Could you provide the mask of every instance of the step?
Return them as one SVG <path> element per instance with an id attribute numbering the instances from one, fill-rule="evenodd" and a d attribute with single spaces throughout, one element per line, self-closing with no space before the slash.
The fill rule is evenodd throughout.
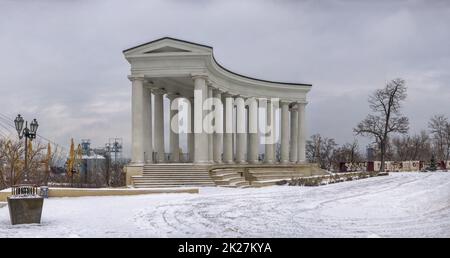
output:
<path id="1" fill-rule="evenodd" d="M 142 179 L 146 180 L 157 179 L 203 179 L 212 180 L 212 178 L 208 176 L 204 176 L 192 177 L 194 176 L 186 177 L 181 177 L 177 176 L 171 177 L 152 177 L 145 176 L 141 177 L 134 177 L 134 179 Z"/>
<path id="2" fill-rule="evenodd" d="M 209 174 L 209 172 L 207 171 L 175 171 L 171 170 L 163 171 L 157 170 L 159 171 L 143 171 L 142 174 Z"/>
<path id="3" fill-rule="evenodd" d="M 213 180 L 209 177 L 146 177 L 136 176 L 131 178 L 134 180 L 207 180 L 211 181 Z"/>
<path id="4" fill-rule="evenodd" d="M 208 172 L 208 170 L 204 169 L 181 169 L 169 168 L 165 168 L 163 169 L 144 169 L 141 171 L 147 171 L 151 172 L 156 171 L 174 171 L 178 172 L 195 171 L 203 171 Z"/>
<path id="5" fill-rule="evenodd" d="M 211 176 L 207 173 L 192 173 L 188 174 L 170 173 L 159 173 L 157 174 L 142 174 L 142 176 L 170 176 L 168 177 L 179 176 L 185 177 L 192 176 L 205 176 L 209 177 Z"/>
<path id="6" fill-rule="evenodd" d="M 233 178 L 232 178 L 224 180 L 218 180 L 215 182 L 226 182 L 231 183 L 236 182 L 245 181 L 245 179 L 241 177 L 235 177 Z"/>
<path id="7" fill-rule="evenodd" d="M 242 178 L 231 178 L 233 179 L 225 180 L 214 180 L 214 182 L 218 185 L 223 185 L 232 184 L 240 182 L 244 182 L 246 181 Z"/>
<path id="8" fill-rule="evenodd" d="M 189 181 L 201 180 L 199 181 L 205 180 L 213 182 L 211 181 L 214 181 L 209 178 L 177 178 L 173 177 L 175 178 L 133 178 L 133 180 L 143 181 L 156 180 L 173 180 L 188 181 L 191 180 Z"/>
<path id="9" fill-rule="evenodd" d="M 186 180 L 213 180 L 209 177 L 134 177 L 133 179 L 150 180 L 156 179 L 165 180 L 181 179 Z"/>
<path id="10" fill-rule="evenodd" d="M 265 178 L 269 179 L 272 178 L 276 179 L 277 178 L 292 178 L 307 177 L 304 175 L 277 175 L 269 174 L 267 175 L 253 175 L 254 178 L 262 179 Z"/>
<path id="11" fill-rule="evenodd" d="M 181 172 L 167 171 L 163 172 L 159 171 L 158 172 L 154 171 L 156 172 L 143 172 L 144 175 L 144 173 L 149 174 L 181 174 L 179 175 L 188 174 L 208 174 L 208 175 L 210 174 L 206 171 L 197 171 Z"/>
<path id="12" fill-rule="evenodd" d="M 244 181 L 236 183 L 233 184 L 221 185 L 220 186 L 220 187 L 235 188 L 246 188 L 251 187 L 248 182 Z"/>
<path id="13" fill-rule="evenodd" d="M 211 177 L 215 180 L 223 180 L 237 177 L 241 177 L 241 176 L 235 173 L 228 173 L 230 174 L 220 175 L 211 175 Z"/>
<path id="14" fill-rule="evenodd" d="M 179 185 L 177 184 L 184 185 L 214 185 L 214 183 L 209 181 L 190 182 L 186 182 L 172 181 L 171 182 L 165 181 L 159 181 L 161 182 L 156 181 L 152 182 L 134 182 L 133 186 L 134 185 Z"/>
<path id="15" fill-rule="evenodd" d="M 198 169 L 209 170 L 209 168 L 207 167 L 203 167 L 187 166 L 152 166 L 150 167 L 142 167 L 145 169 Z"/>
<path id="16" fill-rule="evenodd" d="M 135 182 L 134 181 L 133 186 L 146 185 L 216 185 L 212 182 L 205 181 L 201 182 L 188 182 L 170 181 L 153 181 L 151 182 Z"/>
<path id="17" fill-rule="evenodd" d="M 146 184 L 138 184 L 132 185 L 136 188 L 159 187 L 168 187 L 185 186 L 215 186 L 213 183 L 209 184 L 179 184 L 175 183 L 167 184 L 158 184 L 160 183 L 153 184 L 150 183 Z"/>
<path id="18" fill-rule="evenodd" d="M 140 185 L 138 186 L 134 186 L 134 188 L 173 188 L 182 187 L 186 187 L 197 186 L 195 187 L 202 186 L 215 186 L 213 185 Z"/>
<path id="19" fill-rule="evenodd" d="M 295 177 L 299 177 L 310 176 L 308 173 L 308 175 L 304 173 L 251 173 L 251 175 L 255 177 L 266 176 L 280 176 L 287 177 L 285 176 Z"/>
<path id="20" fill-rule="evenodd" d="M 250 186 L 249 182 L 245 181 L 238 181 L 240 182 L 236 182 L 229 184 L 232 185 L 239 187 Z"/>

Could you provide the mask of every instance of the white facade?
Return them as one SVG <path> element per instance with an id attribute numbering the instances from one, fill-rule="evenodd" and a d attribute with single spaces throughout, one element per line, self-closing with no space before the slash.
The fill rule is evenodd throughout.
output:
<path id="1" fill-rule="evenodd" d="M 305 119 L 306 96 L 312 85 L 308 84 L 275 82 L 251 78 L 229 71 L 215 61 L 211 47 L 171 38 L 162 38 L 124 51 L 125 57 L 131 65 L 132 97 L 132 164 L 137 166 L 150 163 L 180 162 L 180 134 L 175 130 L 170 130 L 169 159 L 165 158 L 163 112 L 170 112 L 171 126 L 177 127 L 177 110 L 164 110 L 163 98 L 168 97 L 172 103 L 181 100 L 189 102 L 188 114 L 192 115 L 188 120 L 188 129 L 193 128 L 187 135 L 187 146 L 189 161 L 198 164 L 216 164 L 225 163 L 252 164 L 261 162 L 272 164 L 277 162 L 286 163 L 305 163 L 306 124 Z M 270 133 L 261 133 L 259 119 L 262 119 L 260 110 L 264 110 L 266 126 Z M 275 141 L 281 143 L 281 160 L 275 159 Z M 259 160 L 260 144 L 264 144 L 264 161 Z M 274 132 L 279 130 L 280 140 L 276 139 Z M 277 111 L 280 119 L 274 119 Z M 152 126 L 152 112 L 154 117 Z"/>

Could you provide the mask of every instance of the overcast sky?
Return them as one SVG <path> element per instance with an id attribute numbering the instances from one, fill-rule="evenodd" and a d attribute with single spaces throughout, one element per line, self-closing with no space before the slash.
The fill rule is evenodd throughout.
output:
<path id="1" fill-rule="evenodd" d="M 411 134 L 426 128 L 428 119 L 434 114 L 450 115 L 450 1 L 193 1 L 138 1 L 99 1 L 28 1 L 0 0 L 0 113 L 13 119 L 20 112 L 27 120 L 36 117 L 41 124 L 39 131 L 42 135 L 68 147 L 70 138 L 90 138 L 95 146 L 103 145 L 111 137 L 122 137 L 128 154 L 131 133 L 129 65 L 123 56 L 122 50 L 165 36 L 169 36 L 212 46 L 217 60 L 232 71 L 262 79 L 313 84 L 307 108 L 308 132 L 335 138 L 339 144 L 354 140 L 352 129 L 368 112 L 367 95 L 382 86 L 386 81 L 398 77 L 405 79 L 408 87 L 408 97 L 403 111 L 411 120 Z M 0 134 L 8 134 L 7 130 L 0 126 Z"/>

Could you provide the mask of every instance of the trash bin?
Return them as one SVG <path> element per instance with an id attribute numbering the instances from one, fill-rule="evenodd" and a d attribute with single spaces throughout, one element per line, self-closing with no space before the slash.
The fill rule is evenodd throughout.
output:
<path id="1" fill-rule="evenodd" d="M 11 224 L 14 225 L 19 224 L 23 224 L 40 223 L 44 198 L 38 195 L 38 187 L 33 185 L 20 185 L 18 186 L 13 186 L 11 196 L 8 196 L 7 199 L 10 215 Z"/>
<path id="2" fill-rule="evenodd" d="M 49 190 L 48 186 L 41 186 L 40 189 L 39 195 L 44 198 L 48 198 L 48 194 Z"/>

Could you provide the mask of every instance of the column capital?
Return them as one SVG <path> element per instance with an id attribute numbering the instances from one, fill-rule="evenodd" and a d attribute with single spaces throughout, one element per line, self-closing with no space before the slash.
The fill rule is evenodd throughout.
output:
<path id="1" fill-rule="evenodd" d="M 250 99 L 248 98 L 252 98 L 252 96 L 250 95 L 244 95 L 240 94 L 240 97 L 244 99 L 245 100 Z"/>
<path id="2" fill-rule="evenodd" d="M 155 88 L 157 87 L 151 89 L 152 93 L 154 93 L 156 95 L 162 95 L 166 93 L 166 92 L 165 88 Z"/>
<path id="3" fill-rule="evenodd" d="M 232 97 L 236 96 L 236 94 L 228 91 L 223 91 L 222 94 L 223 97 L 228 98 L 234 98 Z"/>
<path id="4" fill-rule="evenodd" d="M 191 78 L 194 80 L 200 78 L 204 79 L 205 80 L 209 79 L 208 78 L 208 75 L 205 73 L 193 73 L 192 75 L 191 73 Z"/>
<path id="5" fill-rule="evenodd" d="M 145 81 L 145 77 L 142 75 L 129 75 L 128 78 L 131 81 L 140 81 L 144 82 Z"/>
<path id="6" fill-rule="evenodd" d="M 290 103 L 289 107 L 291 111 L 297 111 L 298 110 L 297 103 L 293 102 L 295 103 Z"/>
<path id="7" fill-rule="evenodd" d="M 223 94 L 226 92 L 218 88 L 213 88 L 213 94 Z"/>

